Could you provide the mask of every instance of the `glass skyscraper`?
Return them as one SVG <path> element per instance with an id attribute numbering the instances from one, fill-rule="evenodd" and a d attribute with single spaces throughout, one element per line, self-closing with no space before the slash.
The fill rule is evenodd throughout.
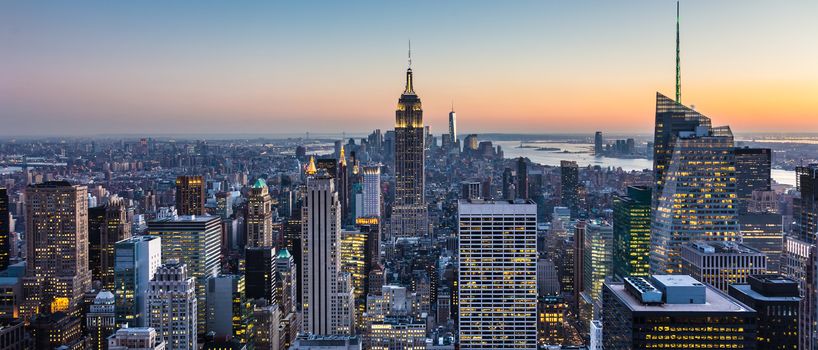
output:
<path id="1" fill-rule="evenodd" d="M 620 279 L 629 276 L 647 276 L 649 272 L 649 260 L 651 228 L 650 210 L 651 189 L 644 186 L 632 186 L 627 188 L 627 195 L 614 195 L 613 204 L 614 217 L 613 224 L 614 243 L 613 252 L 613 274 Z"/>

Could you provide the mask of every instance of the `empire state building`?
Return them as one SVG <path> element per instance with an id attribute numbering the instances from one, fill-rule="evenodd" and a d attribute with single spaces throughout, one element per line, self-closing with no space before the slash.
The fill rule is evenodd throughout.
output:
<path id="1" fill-rule="evenodd" d="M 398 101 L 396 113 L 395 136 L 395 199 L 392 210 L 391 223 L 392 238 L 427 236 L 429 232 L 428 213 L 424 197 L 425 183 L 424 162 L 425 156 L 423 114 L 420 100 L 413 88 L 413 77 L 411 66 L 406 73 L 406 84 L 405 89 Z"/>

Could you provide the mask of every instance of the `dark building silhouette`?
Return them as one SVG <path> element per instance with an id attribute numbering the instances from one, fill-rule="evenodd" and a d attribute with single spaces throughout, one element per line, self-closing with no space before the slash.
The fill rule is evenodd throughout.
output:
<path id="1" fill-rule="evenodd" d="M 576 217 L 579 213 L 579 169 L 577 163 L 573 161 L 561 161 L 560 171 L 561 169 L 561 202 L 562 206 L 567 207 L 571 210 L 571 216 Z"/>
<path id="2" fill-rule="evenodd" d="M 523 157 L 517 158 L 517 198 L 524 199 L 529 199 L 529 183 L 527 165 L 526 161 Z"/>
<path id="3" fill-rule="evenodd" d="M 0 188 L 0 271 L 5 270 L 10 265 L 10 260 L 11 241 L 9 207 L 9 201 L 7 189 L 3 188 Z"/>
<path id="4" fill-rule="evenodd" d="M 764 148 L 744 148 L 735 148 L 736 190 L 739 213 L 746 213 L 748 209 L 748 204 L 752 199 L 753 191 L 767 191 L 771 190 L 771 150 Z"/>
<path id="5" fill-rule="evenodd" d="M 755 275 L 748 278 L 749 284 L 736 284 L 730 285 L 728 291 L 729 295 L 755 310 L 757 314 L 756 322 L 757 332 L 756 350 L 798 349 L 798 340 L 799 304 L 801 300 L 799 292 L 799 287 L 797 282 L 779 275 Z"/>
<path id="6" fill-rule="evenodd" d="M 277 270 L 275 249 L 271 247 L 253 247 L 245 249 L 245 283 L 246 285 L 245 292 L 247 299 L 261 299 L 265 300 L 269 303 L 279 303 L 280 296 L 276 287 Z"/>

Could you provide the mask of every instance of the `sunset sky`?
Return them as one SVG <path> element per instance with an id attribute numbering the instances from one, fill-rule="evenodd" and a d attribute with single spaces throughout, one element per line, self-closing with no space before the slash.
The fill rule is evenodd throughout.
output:
<path id="1" fill-rule="evenodd" d="M 388 129 L 393 125 L 395 104 L 403 88 L 408 39 L 412 41 L 416 90 L 423 101 L 425 120 L 435 134 L 444 132 L 450 104 L 454 101 L 460 132 L 648 132 L 652 130 L 655 91 L 674 94 L 675 1 L 390 1 L 386 2 L 248 1 L 128 1 L 36 1 L 8 0 L 0 3 L 0 135 L 66 135 L 188 133 L 234 133 L 366 132 L 375 128 Z M 735 132 L 818 131 L 818 1 L 720 1 L 688 0 L 681 3 L 683 101 L 712 118 L 715 124 L 730 124 Z"/>

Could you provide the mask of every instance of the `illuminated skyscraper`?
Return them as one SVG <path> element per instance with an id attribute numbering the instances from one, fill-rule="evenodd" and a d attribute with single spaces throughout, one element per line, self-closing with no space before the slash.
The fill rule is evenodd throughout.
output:
<path id="1" fill-rule="evenodd" d="M 620 279 L 629 276 L 647 276 L 649 272 L 649 266 L 651 210 L 650 206 L 651 198 L 651 189 L 643 186 L 632 186 L 627 189 L 627 196 L 615 195 L 613 201 L 614 220 L 613 225 L 614 243 L 613 274 Z"/>
<path id="2" fill-rule="evenodd" d="M 176 208 L 178 215 L 205 215 L 205 182 L 203 176 L 178 176 L 176 180 L 176 192 L 175 197 Z"/>
<path id="3" fill-rule="evenodd" d="M 220 251 L 221 229 L 221 219 L 216 216 L 178 216 L 155 220 L 148 223 L 147 234 L 161 237 L 162 255 L 163 261 L 167 263 L 173 260 L 187 264 L 186 269 L 196 280 L 195 285 L 199 308 L 197 318 L 199 323 L 198 328 L 200 333 L 205 333 L 206 311 L 206 282 L 209 277 L 217 276 L 221 273 Z"/>
<path id="4" fill-rule="evenodd" d="M 115 243 L 114 272 L 114 290 L 117 326 L 142 327 L 146 326 L 147 304 L 147 294 L 149 285 L 162 261 L 162 241 L 160 237 L 150 236 L 145 235 L 132 237 Z"/>
<path id="5" fill-rule="evenodd" d="M 91 339 L 91 349 L 96 350 L 108 349 L 107 344 L 107 338 L 118 328 L 115 321 L 115 314 L 114 295 L 107 290 L 103 290 L 96 295 L 93 302 L 89 307 L 89 310 L 86 316 L 86 327 Z"/>
<path id="6" fill-rule="evenodd" d="M 381 217 L 381 174 L 379 166 L 367 166 L 363 168 L 363 184 L 362 195 L 363 193 L 362 213 L 361 217 Z"/>
<path id="7" fill-rule="evenodd" d="M 736 183 L 732 133 L 728 127 L 712 128 L 700 125 L 693 131 L 680 131 L 672 137 L 672 152 L 669 156 L 662 180 L 655 187 L 659 194 L 653 194 L 657 201 L 653 217 L 652 228 L 651 271 L 655 273 L 679 273 L 681 265 L 680 255 L 681 245 L 688 241 L 736 240 L 740 239 L 736 203 Z"/>
<path id="8" fill-rule="evenodd" d="M 26 241 L 27 255 L 26 272 L 23 279 L 24 301 L 21 310 L 22 316 L 27 319 L 39 312 L 49 310 L 53 312 L 62 311 L 74 316 L 78 315 L 84 294 L 91 289 L 91 272 L 88 266 L 88 239 L 87 218 L 88 212 L 87 187 L 68 183 L 64 181 L 52 181 L 26 187 Z"/>
<path id="9" fill-rule="evenodd" d="M 352 288 L 348 274 L 342 273 L 340 254 L 341 237 L 340 207 L 332 178 L 323 170 L 307 178 L 302 214 L 302 280 L 304 284 L 302 302 L 303 318 L 302 331 L 306 333 L 319 334 L 350 334 L 352 327 Z"/>
<path id="10" fill-rule="evenodd" d="M 502 348 L 537 349 L 537 331 L 536 228 L 537 206 L 531 201 L 472 201 L 460 200 L 458 204 L 459 232 L 459 254 L 460 266 L 458 272 L 460 349 L 498 349 Z"/>
<path id="11" fill-rule="evenodd" d="M 6 188 L 0 188 L 0 271 L 5 270 L 10 264 L 10 256 L 11 247 L 9 205 L 9 200 L 7 190 Z"/>
<path id="12" fill-rule="evenodd" d="M 449 113 L 449 136 L 453 147 L 459 148 L 459 141 L 457 137 L 456 118 L 456 114 L 452 105 L 452 109 Z"/>
<path id="13" fill-rule="evenodd" d="M 266 182 L 262 179 L 258 179 L 252 187 L 248 197 L 246 221 L 247 247 L 269 247 L 273 245 L 273 218 L 272 200 Z"/>
<path id="14" fill-rule="evenodd" d="M 177 262 L 172 262 L 160 266 L 149 286 L 148 299 L 148 325 L 156 330 L 159 337 L 166 342 L 168 350 L 197 350 L 197 302 L 195 282 L 193 277 L 189 277 L 186 264 Z"/>
<path id="15" fill-rule="evenodd" d="M 336 178 L 336 189 L 338 193 L 341 210 L 341 219 L 343 225 L 350 225 L 354 222 L 354 218 L 350 218 L 350 180 L 348 167 L 344 148 L 342 144 L 339 154 L 338 163 L 338 168 Z"/>
<path id="16" fill-rule="evenodd" d="M 767 256 L 759 251 L 743 245 L 732 242 L 708 242 L 694 241 L 683 245 L 681 250 L 682 266 L 682 273 L 708 284 L 726 293 L 730 284 L 746 284 L 749 275 L 759 275 L 767 273 Z"/>
<path id="17" fill-rule="evenodd" d="M 425 186 L 425 135 L 423 121 L 423 113 L 420 100 L 413 88 L 413 77 L 411 66 L 406 73 L 406 84 L 405 89 L 398 101 L 398 107 L 396 111 L 395 136 L 395 198 L 392 210 L 391 234 L 393 238 L 406 237 L 423 237 L 429 234 L 428 213 L 424 196 Z"/>
<path id="18" fill-rule="evenodd" d="M 586 224 L 584 242 L 582 272 L 584 291 L 594 300 L 599 300 L 603 282 L 612 274 L 613 227 L 604 223 L 591 221 Z"/>
<path id="19" fill-rule="evenodd" d="M 800 194 L 794 204 L 794 218 L 793 234 L 786 237 L 785 242 L 786 265 L 782 267 L 788 277 L 799 282 L 802 300 L 800 305 L 799 338 L 799 349 L 813 349 L 818 346 L 818 330 L 815 325 L 818 320 L 818 281 L 818 248 L 816 244 L 818 240 L 818 163 L 796 167 L 796 174 L 797 188 Z"/>

